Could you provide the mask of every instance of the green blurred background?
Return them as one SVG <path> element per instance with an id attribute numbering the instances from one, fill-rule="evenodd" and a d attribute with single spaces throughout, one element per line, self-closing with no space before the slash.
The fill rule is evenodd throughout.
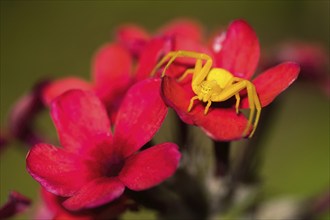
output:
<path id="1" fill-rule="evenodd" d="M 0 28 L 1 32 L 1 55 L 0 110 L 1 128 L 5 127 L 7 116 L 14 101 L 30 89 L 38 79 L 46 77 L 57 77 L 74 75 L 89 79 L 91 59 L 95 51 L 104 43 L 113 40 L 113 30 L 121 24 L 132 22 L 139 24 L 152 31 L 171 20 L 180 17 L 186 17 L 195 19 L 203 24 L 206 32 L 226 25 L 233 19 L 244 18 L 253 26 L 259 37 L 263 52 L 280 42 L 293 39 L 310 41 L 321 43 L 329 52 L 329 1 L 163 1 L 5 1 L 1 0 Z M 312 196 L 329 187 L 329 98 L 313 87 L 297 83 L 281 96 L 282 102 L 280 111 L 273 120 L 271 131 L 264 142 L 265 150 L 262 170 L 266 192 L 270 195 L 288 195 L 300 198 Z M 16 190 L 32 198 L 36 198 L 38 185 L 27 173 L 25 169 L 26 148 L 14 142 L 1 156 L 0 181 L 0 204 L 5 203 L 9 190 Z"/>

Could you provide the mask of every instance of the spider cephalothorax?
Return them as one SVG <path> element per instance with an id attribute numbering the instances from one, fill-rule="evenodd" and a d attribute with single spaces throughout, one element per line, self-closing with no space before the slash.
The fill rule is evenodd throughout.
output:
<path id="1" fill-rule="evenodd" d="M 254 84 L 248 80 L 233 76 L 233 74 L 226 70 L 221 68 L 212 68 L 212 58 L 207 54 L 189 51 L 173 51 L 168 53 L 156 66 L 151 74 L 154 74 L 157 69 L 167 62 L 162 74 L 164 76 L 168 67 L 173 63 L 176 58 L 180 57 L 184 57 L 196 59 L 196 62 L 194 68 L 187 69 L 182 76 L 178 79 L 179 81 L 185 78 L 189 74 L 193 74 L 191 83 L 192 89 L 196 95 L 191 98 L 187 111 L 190 112 L 194 105 L 194 101 L 198 99 L 203 102 L 207 103 L 204 110 L 204 114 L 207 114 L 212 103 L 213 102 L 220 102 L 225 101 L 234 96 L 236 99 L 236 112 L 239 113 L 240 96 L 240 91 L 246 89 L 249 103 L 250 112 L 247 126 L 243 134 L 244 137 L 249 130 L 254 118 L 253 128 L 249 136 L 250 138 L 253 135 L 258 123 L 261 111 L 261 105 Z"/>

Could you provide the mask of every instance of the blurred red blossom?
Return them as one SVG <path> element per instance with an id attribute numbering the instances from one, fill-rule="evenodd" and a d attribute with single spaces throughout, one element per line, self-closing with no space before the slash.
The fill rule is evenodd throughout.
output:
<path id="1" fill-rule="evenodd" d="M 115 119 L 119 106 L 123 97 L 130 86 L 136 82 L 150 77 L 150 72 L 157 63 L 160 57 L 172 50 L 179 49 L 183 49 L 190 46 L 188 43 L 201 38 L 201 26 L 196 22 L 185 19 L 180 19 L 172 22 L 161 28 L 154 37 L 141 27 L 133 24 L 128 24 L 118 27 L 116 34 L 117 42 L 108 43 L 102 46 L 96 53 L 93 59 L 92 70 L 92 81 L 88 82 L 82 79 L 75 77 L 68 77 L 56 80 L 50 83 L 43 91 L 43 98 L 45 103 L 48 104 L 59 95 L 70 89 L 81 89 L 95 92 L 107 107 L 107 111 L 113 121 Z M 135 60 L 137 61 L 135 66 Z"/>
<path id="2" fill-rule="evenodd" d="M 189 124 L 193 124 L 201 127 L 212 139 L 220 141 L 228 141 L 242 138 L 243 132 L 247 125 L 247 118 L 242 114 L 237 114 L 234 102 L 227 102 L 227 104 L 217 104 L 212 105 L 208 114 L 204 115 L 204 103 L 198 102 L 190 112 L 186 112 L 191 98 L 195 95 L 191 87 L 191 80 L 183 80 L 186 82 L 179 83 L 175 78 L 169 77 L 164 77 L 162 88 L 163 94 L 167 104 L 176 111 L 183 121 Z M 244 20 L 235 20 L 229 26 L 226 32 L 222 32 L 213 38 L 213 44 L 212 41 L 209 55 L 213 58 L 213 67 L 222 68 L 228 71 L 237 77 L 249 80 L 253 75 L 258 65 L 260 51 L 258 39 L 253 29 Z M 263 72 L 254 79 L 252 81 L 256 88 L 262 107 L 267 106 L 297 78 L 299 72 L 299 68 L 298 64 L 291 62 L 284 62 Z M 249 108 L 247 95 L 241 92 L 242 98 L 240 108 Z"/>
<path id="3" fill-rule="evenodd" d="M 115 32 L 116 36 L 116 40 L 124 46 L 135 56 L 140 57 L 143 52 L 148 44 L 152 43 L 153 39 L 156 38 L 163 37 L 163 39 L 171 39 L 175 41 L 175 38 L 186 39 L 187 43 L 192 42 L 201 42 L 203 37 L 203 28 L 201 24 L 194 20 L 183 18 L 179 18 L 181 19 L 176 19 L 166 24 L 158 29 L 154 35 L 150 33 L 142 27 L 138 25 L 134 24 L 125 24 L 118 27 Z M 172 50 L 176 50 L 173 47 Z"/>
<path id="4" fill-rule="evenodd" d="M 116 42 L 106 43 L 95 53 L 92 63 L 91 80 L 90 82 L 75 76 L 70 76 L 54 80 L 42 80 L 36 83 L 34 87 L 17 101 L 13 106 L 9 116 L 8 127 L 8 137 L 17 139 L 30 146 L 40 142 L 45 141 L 45 137 L 36 129 L 35 123 L 38 116 L 56 97 L 71 89 L 79 89 L 89 91 L 93 91 L 103 102 L 112 121 L 114 121 L 121 102 L 127 90 L 136 82 L 150 77 L 150 73 L 158 61 L 160 57 L 172 50 L 179 48 L 184 49 L 191 44 L 195 44 L 194 40 L 200 41 L 202 36 L 201 33 L 202 28 L 200 24 L 194 21 L 186 19 L 179 19 L 173 21 L 162 27 L 153 36 L 141 27 L 131 24 L 121 25 L 116 31 Z"/>
<path id="5" fill-rule="evenodd" d="M 110 203 L 93 209 L 87 209 L 80 211 L 70 211 L 63 207 L 62 203 L 65 201 L 66 197 L 57 196 L 47 191 L 43 188 L 41 188 L 42 203 L 39 206 L 35 218 L 38 219 L 50 219 L 59 220 L 63 219 L 70 220 L 101 220 L 105 219 L 114 220 L 119 218 L 117 217 L 128 209 L 136 210 L 137 206 L 133 201 L 124 196 L 119 197 L 116 201 Z"/>
<path id="6" fill-rule="evenodd" d="M 38 115 L 43 111 L 45 107 L 42 101 L 42 91 L 48 84 L 48 80 L 41 80 L 35 84 L 33 88 L 23 96 L 19 98 L 16 102 L 12 107 L 8 119 L 8 135 L 10 139 L 17 139 L 30 146 L 40 142 L 44 139 L 43 138 L 39 131 L 36 131 L 35 124 L 35 120 Z"/>
<path id="7" fill-rule="evenodd" d="M 0 219 L 4 219 L 12 217 L 26 210 L 31 204 L 31 200 L 23 195 L 15 191 L 11 191 L 13 192 L 10 192 L 8 200 L 4 205 L 0 207 Z"/>
<path id="8" fill-rule="evenodd" d="M 312 84 L 316 86 L 320 89 L 330 98 L 330 77 L 329 72 L 330 68 L 329 63 L 329 55 L 324 46 L 320 44 L 312 42 L 304 41 L 292 40 L 280 44 L 273 48 L 270 54 L 264 58 L 263 62 L 263 66 L 267 67 L 276 64 L 283 62 L 285 60 L 289 60 L 293 61 L 297 63 L 301 66 L 301 69 L 298 80 L 302 82 L 306 82 Z"/>
<path id="9" fill-rule="evenodd" d="M 123 194 L 125 187 L 137 191 L 153 187 L 172 175 L 178 166 L 180 154 L 176 145 L 172 143 L 159 144 L 139 152 L 137 151 L 149 141 L 160 127 L 168 110 L 160 96 L 160 79 L 147 79 L 136 84 L 130 88 L 121 105 L 114 126 L 114 132 L 111 132 L 111 125 L 104 106 L 94 93 L 78 90 L 71 90 L 62 94 L 51 103 L 51 115 L 59 136 L 62 149 L 49 144 L 37 144 L 30 150 L 27 156 L 27 169 L 31 176 L 50 192 L 60 196 L 69 198 L 63 202 L 64 207 L 72 211 L 88 208 L 94 208 L 105 204 L 118 198 Z"/>

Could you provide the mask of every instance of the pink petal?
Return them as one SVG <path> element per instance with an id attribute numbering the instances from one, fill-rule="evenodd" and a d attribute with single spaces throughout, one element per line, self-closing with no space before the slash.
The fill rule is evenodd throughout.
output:
<path id="1" fill-rule="evenodd" d="M 87 184 L 81 189 L 73 196 L 68 199 L 63 203 L 64 207 L 72 211 L 74 211 L 86 208 L 94 208 L 105 204 L 110 202 L 114 200 L 123 194 L 125 187 L 117 178 L 100 178 L 92 181 Z"/>
<path id="2" fill-rule="evenodd" d="M 160 29 L 159 32 L 164 35 L 171 36 L 177 36 L 177 35 L 186 37 L 191 39 L 195 41 L 201 42 L 202 38 L 202 26 L 196 21 L 190 19 L 186 19 L 182 18 L 183 19 L 178 19 L 171 22 L 165 26 Z"/>
<path id="3" fill-rule="evenodd" d="M 151 72 L 158 62 L 161 57 L 166 55 L 167 53 L 171 51 L 171 41 L 167 38 L 153 38 L 144 48 L 144 49 L 140 55 L 140 58 L 137 65 L 136 75 L 135 76 L 138 81 L 150 77 Z"/>
<path id="4" fill-rule="evenodd" d="M 215 54 L 215 66 L 223 68 L 229 71 L 238 77 L 248 79 L 253 75 L 257 66 L 259 59 L 260 51 L 258 39 L 252 27 L 243 20 L 236 20 L 230 24 L 222 44 L 222 48 L 217 52 Z"/>
<path id="5" fill-rule="evenodd" d="M 191 90 L 187 89 L 186 89 L 176 82 L 176 80 L 172 78 L 165 76 L 162 81 L 162 91 L 164 98 L 164 100 L 168 106 L 172 107 L 183 121 L 188 124 L 194 124 L 192 117 L 196 110 L 194 107 L 191 112 L 187 112 L 190 100 L 194 95 L 194 94 Z"/>
<path id="6" fill-rule="evenodd" d="M 57 97 L 67 91 L 71 89 L 78 89 L 91 91 L 93 90 L 91 84 L 81 79 L 74 77 L 66 77 L 68 78 L 59 79 L 51 82 L 43 88 L 42 95 L 43 100 L 46 105 L 50 105 L 51 101 L 52 101 Z"/>
<path id="7" fill-rule="evenodd" d="M 97 137 L 101 135 L 110 135 L 110 123 L 105 108 L 99 99 L 92 93 L 79 90 L 70 90 L 57 98 L 51 105 L 51 114 L 62 146 L 73 151 L 83 150 L 83 147 L 88 148 L 93 147 L 97 141 Z"/>
<path id="8" fill-rule="evenodd" d="M 147 149 L 137 154 L 133 155 L 127 159 L 123 168 L 119 175 L 119 179 L 130 189 L 135 191 L 144 190 L 157 185 L 169 177 L 173 175 L 178 166 L 180 159 L 181 155 L 176 145 L 172 143 L 163 143 Z"/>
<path id="9" fill-rule="evenodd" d="M 64 213 L 65 211 L 65 210 L 61 205 L 65 197 L 58 196 L 48 191 L 43 187 L 41 187 L 40 192 L 42 199 L 43 205 L 42 203 L 43 208 L 42 206 L 43 209 L 47 208 L 48 212 L 46 213 L 41 212 L 40 214 L 48 214 L 49 218 L 55 214 L 63 211 Z M 38 219 L 40 219 L 39 217 Z"/>
<path id="10" fill-rule="evenodd" d="M 299 65 L 295 63 L 291 62 L 287 62 L 280 64 L 267 70 L 263 73 L 258 76 L 253 82 L 255 86 L 262 106 L 266 106 L 272 102 L 276 97 L 286 89 L 295 81 L 298 76 L 300 69 Z M 241 104 L 242 108 L 249 108 L 248 102 L 247 98 L 243 98 Z"/>
<path id="11" fill-rule="evenodd" d="M 214 140 L 221 141 L 228 141 L 237 140 L 243 138 L 243 133 L 246 128 L 247 124 L 247 120 L 243 114 L 236 114 L 236 110 L 232 108 L 211 108 L 207 115 L 206 115 L 201 111 L 194 116 L 195 124 L 203 129 L 209 137 L 210 137 Z"/>
<path id="12" fill-rule="evenodd" d="M 106 44 L 97 52 L 94 58 L 93 69 L 93 76 L 95 84 L 95 89 L 96 93 L 102 100 L 109 101 L 116 97 L 117 94 L 127 89 L 131 82 L 132 60 L 129 52 L 122 46 L 118 44 Z"/>
<path id="13" fill-rule="evenodd" d="M 140 82 L 131 87 L 123 101 L 118 113 L 115 124 L 114 141 L 114 145 L 120 147 L 125 157 L 135 152 L 150 140 L 160 127 L 167 113 L 167 108 L 160 95 L 160 87 L 161 81 L 160 79 L 152 78 Z"/>
<path id="14" fill-rule="evenodd" d="M 146 43 L 150 38 L 148 32 L 141 27 L 133 24 L 127 24 L 119 27 L 116 31 L 116 37 L 117 41 L 123 45 L 134 55 L 138 56 L 142 51 Z"/>
<path id="15" fill-rule="evenodd" d="M 66 196 L 70 196 L 77 192 L 81 187 L 92 179 L 94 174 L 84 165 L 77 155 L 69 152 L 65 150 L 46 144 L 37 144 L 30 150 L 27 156 L 26 161 L 27 165 L 27 169 L 31 176 L 49 191 L 57 195 Z"/>

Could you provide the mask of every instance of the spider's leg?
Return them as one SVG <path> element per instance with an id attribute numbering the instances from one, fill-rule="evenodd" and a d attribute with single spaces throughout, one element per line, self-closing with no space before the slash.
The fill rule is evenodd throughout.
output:
<path id="1" fill-rule="evenodd" d="M 164 68 L 162 73 L 162 77 L 164 77 L 166 72 L 166 71 L 170 65 L 174 62 L 175 59 L 181 56 L 181 55 L 180 51 L 176 51 L 178 52 L 173 52 L 174 53 Z M 171 54 L 172 52 L 168 53 Z"/>
<path id="2" fill-rule="evenodd" d="M 193 106 L 193 104 L 194 100 L 198 99 L 198 96 L 195 96 L 191 98 L 189 106 L 187 110 L 187 112 L 190 112 Z"/>
<path id="3" fill-rule="evenodd" d="M 171 62 L 172 62 L 178 57 L 180 57 L 195 58 L 196 60 L 192 81 L 192 88 L 195 94 L 198 94 L 199 87 L 200 83 L 204 81 L 210 71 L 212 67 L 213 62 L 211 57 L 209 55 L 202 53 L 187 51 L 180 50 L 176 52 L 176 53 L 169 61 L 169 62 L 164 69 L 165 71 Z M 188 73 L 185 72 L 181 78 L 179 79 L 183 79 L 187 74 L 192 72 L 189 71 Z M 203 66 L 203 61 L 205 61 L 205 62 Z"/>
<path id="4" fill-rule="evenodd" d="M 239 112 L 240 96 L 238 91 L 235 95 L 236 101 L 235 108 L 236 110 L 236 114 L 240 113 Z M 233 84 L 244 80 L 241 79 L 236 77 L 234 77 L 228 81 L 226 85 L 226 87 L 227 87 Z"/>
<path id="5" fill-rule="evenodd" d="M 217 96 L 212 97 L 212 101 L 214 102 L 218 102 L 225 101 L 234 96 L 235 95 L 237 99 L 237 96 L 241 90 L 246 89 L 247 89 L 248 93 L 249 105 L 250 109 L 250 113 L 247 126 L 246 127 L 243 133 L 243 136 L 246 136 L 246 134 L 249 130 L 249 129 L 252 124 L 252 122 L 255 110 L 255 106 L 254 97 L 250 95 L 254 94 L 250 92 L 254 91 L 253 90 L 253 84 L 246 80 L 233 77 L 235 78 L 229 83 L 223 89 Z M 237 103 L 236 101 L 236 105 L 237 107 Z M 237 83 L 232 83 L 235 82 Z"/>
<path id="6" fill-rule="evenodd" d="M 236 110 L 236 114 L 240 113 L 239 112 L 240 97 L 239 93 L 236 93 L 235 95 L 236 101 L 236 105 L 235 106 Z"/>
<path id="7" fill-rule="evenodd" d="M 254 85 L 252 85 L 253 91 L 252 95 L 254 100 L 254 102 L 256 109 L 256 114 L 255 121 L 253 126 L 253 130 L 250 134 L 249 137 L 252 137 L 255 131 L 258 124 L 261 112 L 261 106 L 259 98 Z"/>
<path id="8" fill-rule="evenodd" d="M 169 63 L 173 62 L 177 57 L 181 57 L 192 58 L 196 59 L 195 70 L 194 75 L 193 73 L 192 85 L 194 92 L 197 88 L 193 88 L 199 85 L 205 79 L 209 72 L 211 68 L 213 63 L 212 58 L 208 55 L 203 53 L 188 51 L 180 50 L 175 53 L 175 54 L 169 61 L 165 68 L 169 66 Z M 203 59 L 205 62 L 204 66 L 203 64 Z"/>
<path id="9" fill-rule="evenodd" d="M 205 54 L 201 54 L 199 58 L 198 57 L 196 63 L 195 67 L 195 71 L 193 75 L 192 82 L 192 88 L 195 93 L 197 92 L 198 88 L 198 87 L 206 78 L 212 67 L 212 60 L 209 56 L 205 56 Z M 202 59 L 206 60 L 205 64 L 203 66 L 202 62 Z"/>
<path id="10" fill-rule="evenodd" d="M 151 72 L 150 75 L 153 76 L 154 76 L 157 70 L 163 65 L 167 62 L 167 60 L 169 64 L 171 64 L 170 62 L 171 61 L 172 63 L 176 57 L 177 52 L 175 51 L 171 51 L 173 52 L 170 52 L 160 60 Z M 167 70 L 163 71 L 162 76 L 164 76 L 166 71 Z M 172 58 L 171 60 L 169 61 L 168 60 L 171 58 Z M 173 56 L 174 58 L 173 60 L 173 58 Z"/>
<path id="11" fill-rule="evenodd" d="M 246 82 L 246 86 L 250 111 L 248 122 L 248 124 L 246 128 L 243 133 L 243 135 L 244 137 L 247 133 L 249 129 L 252 124 L 252 121 L 254 117 L 255 113 L 255 98 L 254 94 L 255 88 L 254 90 L 254 85 L 248 81 L 244 81 L 242 82 Z M 255 126 L 253 126 L 253 128 L 249 136 L 249 137 L 253 137 L 252 136 L 255 130 Z"/>
<path id="12" fill-rule="evenodd" d="M 253 125 L 253 129 L 249 135 L 249 137 L 250 139 L 253 135 L 255 131 L 258 124 L 261 112 L 261 105 L 254 85 L 249 81 L 235 77 L 234 77 L 232 81 L 233 82 L 238 82 L 245 81 L 247 90 L 250 110 L 249 122 L 247 127 L 244 132 L 244 137 L 247 132 L 248 132 L 249 126 L 250 125 L 252 125 L 252 123 L 253 117 L 254 119 L 254 121 Z M 237 93 L 236 95 L 235 93 L 236 99 L 236 111 L 238 114 L 238 102 L 237 97 L 239 97 L 239 93 Z M 256 111 L 255 119 L 254 117 L 255 109 Z"/>
<path id="13" fill-rule="evenodd" d="M 209 108 L 210 107 L 212 102 L 210 101 L 212 100 L 208 100 L 208 102 L 204 110 L 204 114 L 205 116 L 208 112 Z"/>
<path id="14" fill-rule="evenodd" d="M 246 88 L 247 81 L 245 80 L 241 80 L 236 83 L 232 84 L 227 84 L 223 90 L 217 95 L 212 97 L 212 101 L 214 102 L 218 102 L 225 101 L 237 94 L 242 90 Z"/>
<path id="15" fill-rule="evenodd" d="M 197 59 L 195 65 L 195 67 L 193 68 L 187 69 L 184 73 L 178 80 L 178 81 L 182 81 L 188 74 L 195 74 L 192 76 L 194 76 L 201 71 L 202 67 L 202 61 L 201 59 Z"/>
<path id="16" fill-rule="evenodd" d="M 181 77 L 179 77 L 177 81 L 181 82 L 179 81 L 181 81 L 186 77 L 187 77 L 188 74 L 193 74 L 195 70 L 195 68 L 191 68 L 187 69 Z"/>
<path id="17" fill-rule="evenodd" d="M 201 53 L 194 52 L 181 50 L 178 51 L 173 51 L 167 54 L 156 67 L 159 65 L 159 67 L 158 68 L 164 64 L 168 58 L 170 58 L 168 62 L 164 68 L 162 75 L 162 77 L 164 76 L 167 69 L 174 61 L 176 58 L 181 57 L 193 58 L 197 59 L 196 64 L 197 67 L 198 65 L 197 65 L 200 61 L 201 64 L 200 65 L 202 65 L 202 59 L 207 61 L 206 62 L 206 63 L 210 63 L 210 68 L 212 65 L 212 60 L 208 55 Z M 196 73 L 196 69 L 195 67 L 195 71 Z M 167 59 L 164 58 L 168 57 L 167 58 Z M 208 70 L 207 73 L 209 72 Z"/>

